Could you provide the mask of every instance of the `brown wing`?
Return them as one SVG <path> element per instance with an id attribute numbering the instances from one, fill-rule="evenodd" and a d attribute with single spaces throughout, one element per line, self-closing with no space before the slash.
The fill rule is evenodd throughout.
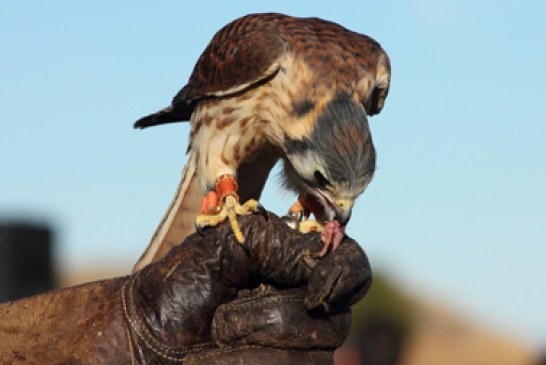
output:
<path id="1" fill-rule="evenodd" d="M 172 105 L 158 112 L 140 119 L 134 124 L 134 128 L 143 128 L 155 125 L 185 120 L 190 118 L 197 102 L 202 99 L 206 98 L 227 96 L 242 92 L 273 77 L 278 71 L 280 67 L 278 61 L 285 49 L 285 44 L 279 35 L 266 30 L 263 25 L 267 21 L 267 17 L 255 16 L 247 16 L 230 23 L 216 33 L 198 60 L 188 82 L 172 100 Z"/>
<path id="2" fill-rule="evenodd" d="M 317 69 L 317 78 L 324 79 L 321 74 L 330 74 L 333 80 L 347 84 L 354 82 L 367 75 L 383 72 L 390 78 L 390 65 L 388 57 L 378 42 L 367 36 L 349 30 L 335 23 L 317 18 L 298 18 L 276 13 L 248 15 L 231 22 L 215 34 L 196 64 L 188 83 L 173 99 L 173 106 L 182 103 L 189 104 L 205 97 L 219 97 L 240 92 L 262 82 L 275 75 L 281 66 L 278 59 L 286 52 L 302 57 L 307 64 Z"/>
<path id="3" fill-rule="evenodd" d="M 281 36 L 267 30 L 266 24 L 268 20 L 267 16 L 250 15 L 233 21 L 216 33 L 198 60 L 187 84 L 173 99 L 173 106 L 181 103 L 190 104 L 202 98 L 235 94 L 266 80 L 275 74 L 279 68 L 278 60 L 287 47 Z"/>
<path id="4" fill-rule="evenodd" d="M 368 36 L 351 31 L 336 23 L 317 18 L 298 18 L 276 13 L 253 14 L 240 18 L 225 26 L 215 35 L 198 61 L 188 83 L 173 100 L 173 106 L 190 105 L 203 98 L 226 96 L 241 92 L 273 77 L 280 68 L 286 66 L 279 63 L 282 55 L 288 53 L 303 60 L 310 67 L 314 69 L 314 76 L 318 84 L 331 83 L 334 88 L 340 85 L 350 86 L 362 80 L 374 80 L 362 94 L 367 97 L 362 102 L 370 115 L 380 113 L 387 95 L 390 82 L 390 61 L 380 44 Z"/>
<path id="5" fill-rule="evenodd" d="M 251 14 L 231 22 L 216 33 L 198 60 L 187 84 L 172 100 L 172 105 L 158 112 L 145 117 L 135 123 L 135 128 L 143 128 L 154 125 L 189 119 L 197 102 L 205 98 L 228 96 L 239 93 L 267 81 L 277 73 L 281 67 L 279 60 L 286 51 L 302 57 L 308 65 L 316 70 L 317 80 L 336 82 L 347 85 L 374 74 L 376 82 L 368 87 L 373 89 L 366 93 L 366 100 L 361 100 L 370 115 L 379 113 L 387 96 L 390 79 L 390 65 L 388 57 L 379 44 L 370 37 L 351 31 L 335 23 L 316 18 L 299 18 L 273 13 L 267 14 Z"/>

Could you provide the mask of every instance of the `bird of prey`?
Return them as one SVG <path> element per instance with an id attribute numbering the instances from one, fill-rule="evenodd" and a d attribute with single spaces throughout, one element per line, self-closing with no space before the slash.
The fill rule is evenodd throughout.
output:
<path id="1" fill-rule="evenodd" d="M 274 13 L 246 15 L 228 24 L 216 33 L 198 60 L 187 83 L 173 99 L 170 106 L 137 121 L 134 128 L 144 128 L 161 124 L 189 120 L 191 124 L 188 150 L 189 158 L 175 196 L 147 248 L 135 266 L 135 271 L 160 258 L 173 246 L 178 244 L 197 228 L 218 223 L 235 214 L 246 214 L 259 208 L 257 202 L 272 167 L 280 158 L 284 162 L 283 177 L 285 187 L 297 193 L 298 199 L 291 209 L 292 214 L 299 216 L 301 230 L 318 230 L 323 232 L 324 247 L 319 256 L 336 248 L 341 241 L 355 200 L 365 189 L 375 172 L 375 153 L 367 118 L 381 111 L 389 89 L 390 77 L 390 60 L 380 44 L 368 36 L 351 31 L 335 23 L 317 18 L 300 18 Z M 234 232 L 240 241 L 244 240 L 234 223 Z M 308 220 L 311 212 L 317 221 Z"/>

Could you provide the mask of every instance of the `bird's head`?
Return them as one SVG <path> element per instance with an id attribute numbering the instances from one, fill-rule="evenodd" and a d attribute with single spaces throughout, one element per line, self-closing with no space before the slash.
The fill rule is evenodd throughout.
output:
<path id="1" fill-rule="evenodd" d="M 322 222 L 337 220 L 342 226 L 346 225 L 350 218 L 355 199 L 361 195 L 371 180 L 375 170 L 375 151 L 372 141 L 368 124 L 366 111 L 363 107 L 348 96 L 341 95 L 330 101 L 318 117 L 310 135 L 301 139 L 285 139 L 285 151 L 286 155 L 284 167 L 285 176 L 285 186 L 299 194 L 304 200 L 304 205 L 313 212 L 317 219 Z"/>

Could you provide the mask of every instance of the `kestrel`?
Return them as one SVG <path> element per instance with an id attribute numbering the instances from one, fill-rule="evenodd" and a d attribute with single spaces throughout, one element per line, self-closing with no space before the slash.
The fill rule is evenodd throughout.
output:
<path id="1" fill-rule="evenodd" d="M 389 89 L 390 77 L 390 64 L 388 56 L 378 43 L 370 37 L 349 30 L 335 23 L 316 18 L 300 18 L 274 13 L 246 15 L 228 24 L 216 33 L 198 60 L 188 82 L 174 98 L 170 106 L 137 121 L 134 128 L 144 128 L 160 124 L 189 120 L 191 124 L 188 150 L 189 158 L 176 194 L 147 248 L 135 266 L 135 271 L 160 258 L 173 246 L 179 244 L 198 227 L 217 224 L 231 214 L 246 214 L 258 208 L 256 203 L 272 168 L 280 158 L 284 163 L 283 175 L 285 187 L 297 193 L 298 199 L 291 209 L 292 214 L 303 220 L 299 225 L 302 230 L 323 230 L 324 247 L 319 256 L 336 247 L 341 241 L 356 198 L 361 195 L 372 178 L 375 170 L 375 153 L 367 118 L 381 111 Z M 308 220 L 310 213 L 314 214 L 317 222 Z"/>

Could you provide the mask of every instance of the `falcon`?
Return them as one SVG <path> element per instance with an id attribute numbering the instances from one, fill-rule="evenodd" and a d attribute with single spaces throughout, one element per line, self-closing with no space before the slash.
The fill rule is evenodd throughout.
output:
<path id="1" fill-rule="evenodd" d="M 380 113 L 389 90 L 390 76 L 390 60 L 380 44 L 368 36 L 351 31 L 335 23 L 317 18 L 300 18 L 274 13 L 246 15 L 228 24 L 216 33 L 198 60 L 186 85 L 174 97 L 170 106 L 137 121 L 133 126 L 140 129 L 172 122 L 191 121 L 188 151 L 189 157 L 176 193 L 148 247 L 134 267 L 134 272 L 160 258 L 172 247 L 181 243 L 186 236 L 206 226 L 213 226 L 229 218 L 239 243 L 245 241 L 237 224 L 236 216 L 259 210 L 258 200 L 271 169 L 279 159 L 285 164 L 282 173 L 284 186 L 298 195 L 297 200 L 290 209 L 296 226 L 303 231 L 322 230 L 324 246 L 318 257 L 336 248 L 342 240 L 356 198 L 362 194 L 374 175 L 376 157 L 367 117 Z M 312 212 L 316 220 L 309 219 Z"/>

